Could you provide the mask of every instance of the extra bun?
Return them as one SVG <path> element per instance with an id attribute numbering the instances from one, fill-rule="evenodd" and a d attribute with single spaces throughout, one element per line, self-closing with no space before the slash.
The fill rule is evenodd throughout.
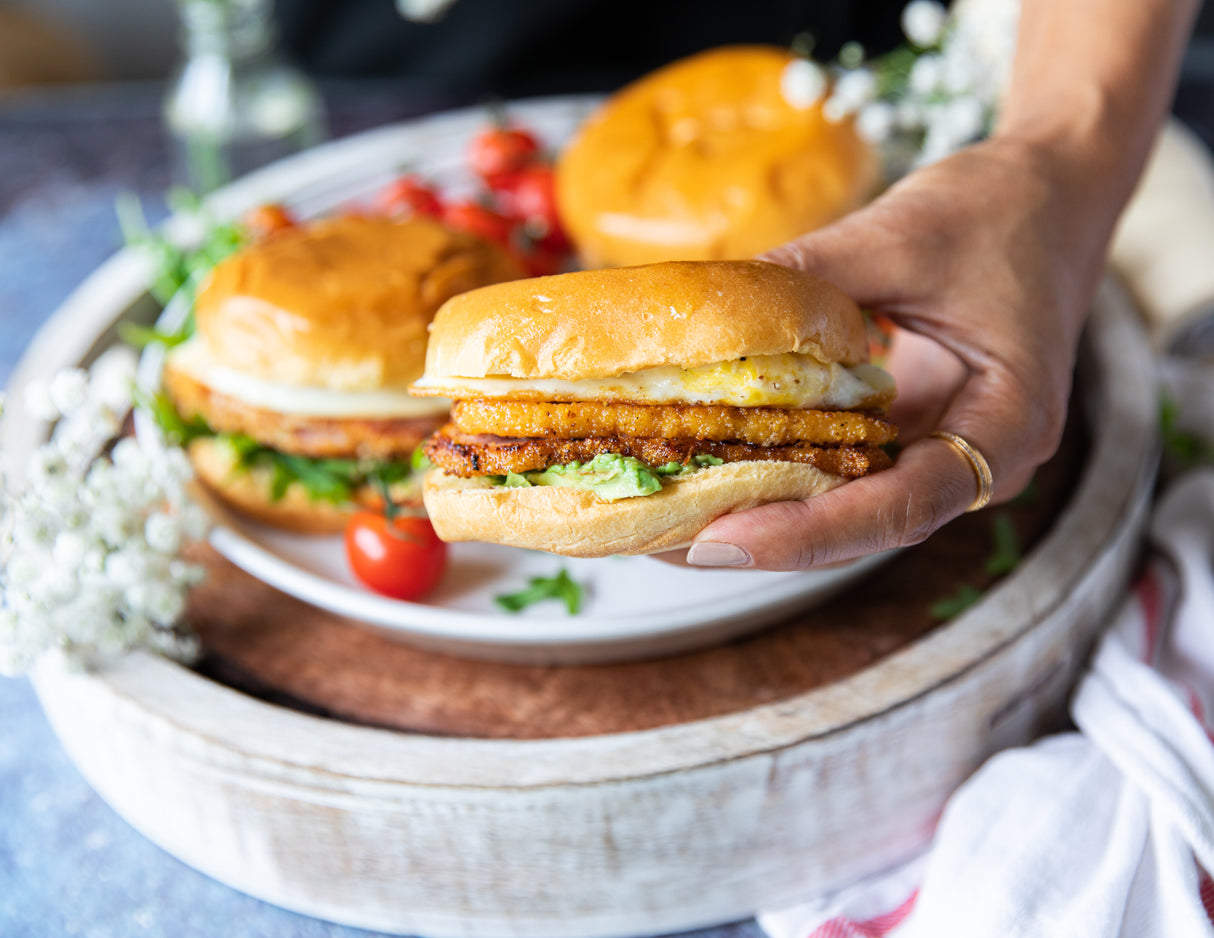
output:
<path id="1" fill-rule="evenodd" d="M 835 488 L 849 481 L 805 464 L 769 461 L 729 463 L 700 470 L 686 477 L 668 480 L 659 493 L 607 502 L 585 490 L 548 486 L 524 488 L 488 487 L 476 479 L 463 479 L 434 471 L 427 473 L 424 488 L 425 507 L 436 532 L 445 541 L 484 541 L 578 557 L 645 554 L 688 547 L 697 532 L 722 515 L 772 502 L 806 498 Z"/>
<path id="2" fill-rule="evenodd" d="M 868 360 L 868 341 L 862 314 L 854 302 L 838 288 L 810 274 L 763 261 L 679 262 L 578 272 L 504 283 L 471 291 L 450 299 L 434 318 L 426 361 L 425 384 L 458 388 L 458 379 L 500 376 L 573 380 L 610 376 L 670 364 L 688 367 L 754 355 L 805 351 L 825 361 L 852 364 Z"/>
<path id="3" fill-rule="evenodd" d="M 279 500 L 272 499 L 273 472 L 266 466 L 243 467 L 239 465 L 231 448 L 223 442 L 207 437 L 190 442 L 188 454 L 198 478 L 209 491 L 225 503 L 257 521 L 300 534 L 331 534 L 343 531 L 350 517 L 363 508 L 379 510 L 383 507 L 382 496 L 368 485 L 355 489 L 352 502 L 336 503 L 312 499 L 302 485 L 293 482 Z M 419 502 L 419 496 L 414 483 L 392 487 L 392 497 L 400 504 Z"/>
<path id="4" fill-rule="evenodd" d="M 429 323 L 441 303 L 462 291 L 523 276 L 524 272 L 503 248 L 471 234 L 453 230 L 429 218 L 417 217 L 404 221 L 346 215 L 315 221 L 282 231 L 239 252 L 218 265 L 200 291 L 195 306 L 196 331 L 216 360 L 239 372 L 276 383 L 355 391 L 405 387 L 422 372 Z"/>
<path id="5" fill-rule="evenodd" d="M 793 54 L 775 46 L 730 46 L 704 52 L 668 65 L 619 91 L 588 119 L 560 156 L 556 168 L 556 191 L 560 213 L 587 266 L 629 265 L 675 259 L 726 259 L 751 257 L 844 215 L 872 197 L 879 183 L 879 161 L 870 146 L 858 135 L 850 118 L 833 123 L 823 115 L 821 102 L 802 107 L 786 98 L 782 83 Z"/>

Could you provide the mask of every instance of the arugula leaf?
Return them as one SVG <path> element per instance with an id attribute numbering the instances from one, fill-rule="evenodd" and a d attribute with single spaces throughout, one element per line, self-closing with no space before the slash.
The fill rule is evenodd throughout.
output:
<path id="1" fill-rule="evenodd" d="M 555 577 L 531 577 L 525 589 L 512 593 L 495 596 L 496 603 L 507 611 L 516 613 L 537 602 L 548 600 L 557 600 L 563 602 L 570 614 L 577 614 L 580 610 L 584 594 L 584 587 L 572 579 L 565 568 L 561 568 Z"/>
<path id="2" fill-rule="evenodd" d="M 366 484 L 375 484 L 383 490 L 408 478 L 413 472 L 410 462 L 400 461 L 371 462 L 351 459 L 315 458 L 283 453 L 243 433 L 218 434 L 200 415 L 188 420 L 182 417 L 166 394 L 160 392 L 152 395 L 137 393 L 136 402 L 148 411 L 169 442 L 178 446 L 186 446 L 197 438 L 212 437 L 231 447 L 239 468 L 246 470 L 256 466 L 268 468 L 270 475 L 270 496 L 273 501 L 281 501 L 292 484 L 300 483 L 312 500 L 339 503 L 351 500 L 356 490 Z"/>
<path id="3" fill-rule="evenodd" d="M 187 341 L 193 333 L 193 317 L 191 313 L 181 329 L 172 332 L 124 320 L 118 324 L 119 337 L 126 343 L 137 349 L 141 350 L 154 343 L 162 344 L 168 349 Z"/>
<path id="4" fill-rule="evenodd" d="M 166 305 L 175 294 L 184 290 L 191 295 L 201 281 L 214 266 L 247 244 L 250 236 L 238 222 L 219 222 L 206 215 L 200 199 L 184 190 L 172 190 L 166 198 L 170 206 L 180 213 L 197 216 L 205 231 L 199 244 L 186 247 L 175 244 L 162 234 L 150 228 L 138 197 L 130 192 L 119 195 L 115 207 L 125 244 L 144 252 L 152 258 L 154 271 L 149 290 L 161 305 Z M 181 332 L 182 340 L 192 334 L 192 316 Z"/>
<path id="5" fill-rule="evenodd" d="M 1001 512 L 995 515 L 992 525 L 992 534 L 994 545 L 994 551 L 986 561 L 985 567 L 987 574 L 998 575 L 1007 573 L 1015 568 L 1022 558 L 1022 554 L 1017 531 L 1011 517 L 1006 513 Z"/>
<path id="6" fill-rule="evenodd" d="M 965 584 L 959 588 L 955 594 L 937 601 L 929 609 L 931 615 L 938 620 L 947 620 L 955 617 L 979 600 L 982 595 L 981 591 L 969 584 Z"/>
<path id="7" fill-rule="evenodd" d="M 433 467 L 433 463 L 426 454 L 423 446 L 418 446 L 411 454 L 409 465 L 410 469 L 414 472 L 423 472 L 427 471 Z"/>
<path id="8" fill-rule="evenodd" d="M 162 392 L 151 394 L 136 390 L 134 394 L 135 403 L 147 411 L 160 429 L 169 443 L 182 447 L 188 446 L 192 441 L 201 437 L 215 436 L 214 431 L 199 414 L 188 420 L 181 415 L 166 394 Z"/>

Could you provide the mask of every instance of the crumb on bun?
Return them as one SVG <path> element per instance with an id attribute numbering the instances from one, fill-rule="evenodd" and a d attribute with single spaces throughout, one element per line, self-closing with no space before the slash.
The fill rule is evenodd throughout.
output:
<path id="1" fill-rule="evenodd" d="M 620 90 L 590 116 L 558 157 L 555 190 L 562 219 L 587 266 L 631 265 L 673 259 L 726 259 L 750 257 L 839 218 L 872 197 L 880 182 L 878 158 L 848 118 L 833 122 L 824 116 L 821 101 L 807 106 L 787 98 L 781 83 L 794 56 L 787 48 L 745 44 L 712 49 L 672 63 Z"/>

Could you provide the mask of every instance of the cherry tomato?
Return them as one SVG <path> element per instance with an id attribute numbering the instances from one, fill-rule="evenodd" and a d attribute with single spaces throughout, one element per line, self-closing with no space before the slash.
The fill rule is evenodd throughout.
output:
<path id="1" fill-rule="evenodd" d="M 540 148 L 539 140 L 527 130 L 499 123 L 476 135 L 470 142 L 467 152 L 467 162 L 473 173 L 479 177 L 491 188 L 496 188 L 497 182 L 508 174 L 524 167 L 537 158 Z"/>
<path id="2" fill-rule="evenodd" d="M 445 206 L 441 217 L 444 222 L 454 228 L 470 232 L 486 239 L 510 247 L 516 226 L 515 221 L 475 200 L 465 199 L 451 202 Z"/>
<path id="3" fill-rule="evenodd" d="M 378 211 L 391 217 L 406 217 L 416 215 L 425 215 L 438 218 L 443 212 L 443 204 L 436 189 L 416 174 L 407 174 L 391 182 L 376 194 L 374 204 Z"/>
<path id="4" fill-rule="evenodd" d="M 883 363 L 891 348 L 896 327 L 889 317 L 881 313 L 872 312 L 866 315 L 870 355 L 874 362 L 879 364 Z"/>
<path id="5" fill-rule="evenodd" d="M 531 277 L 552 275 L 562 272 L 565 268 L 568 255 L 565 251 L 553 251 L 537 246 L 525 251 L 518 251 L 514 252 L 517 259 Z"/>
<path id="6" fill-rule="evenodd" d="M 535 229 L 533 237 L 537 241 L 543 241 L 546 248 L 553 251 L 568 251 L 571 245 L 561 221 L 556 201 L 554 169 L 551 165 L 536 163 L 514 172 L 502 182 L 499 194 L 501 202 L 507 214 L 522 219 Z"/>
<path id="7" fill-rule="evenodd" d="M 433 589 L 442 577 L 447 565 L 447 545 L 438 538 L 429 520 L 418 516 L 398 515 L 390 520 L 385 514 L 371 511 L 363 511 L 355 514 L 347 524 L 344 537 L 347 558 L 354 573 L 362 582 L 377 592 L 402 600 L 418 599 Z"/>
<path id="8" fill-rule="evenodd" d="M 277 203 L 267 203 L 258 206 L 245 213 L 241 220 L 244 228 L 255 238 L 260 239 L 281 231 L 295 227 L 296 220 L 286 207 Z"/>

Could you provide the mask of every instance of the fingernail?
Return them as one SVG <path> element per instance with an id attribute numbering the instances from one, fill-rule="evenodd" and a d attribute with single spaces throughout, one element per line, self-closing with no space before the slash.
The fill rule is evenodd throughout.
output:
<path id="1" fill-rule="evenodd" d="M 687 555 L 687 562 L 693 565 L 712 567 L 731 566 L 742 566 L 750 563 L 751 559 L 749 554 L 743 549 L 733 544 L 718 542 L 698 542 L 691 546 Z"/>

